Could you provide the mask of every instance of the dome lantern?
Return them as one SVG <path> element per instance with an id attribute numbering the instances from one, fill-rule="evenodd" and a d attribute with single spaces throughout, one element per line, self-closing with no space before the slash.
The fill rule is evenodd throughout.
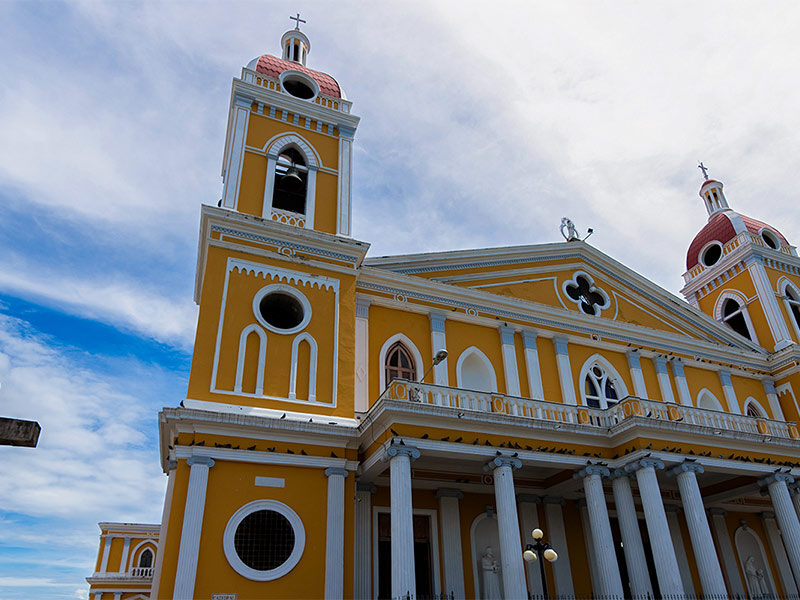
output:
<path id="1" fill-rule="evenodd" d="M 723 190 L 723 184 L 716 180 L 708 178 L 707 169 L 701 161 L 697 167 L 703 172 L 704 180 L 699 191 L 699 195 L 703 200 L 709 216 L 709 220 L 719 212 L 730 208 L 724 195 Z"/>
<path id="2" fill-rule="evenodd" d="M 308 53 L 310 53 L 311 47 L 308 37 L 300 31 L 299 27 L 300 23 L 306 23 L 306 21 L 300 18 L 300 14 L 298 12 L 297 15 L 289 18 L 296 21 L 296 27 L 284 33 L 281 39 L 282 57 L 285 60 L 298 63 L 305 66 Z"/>

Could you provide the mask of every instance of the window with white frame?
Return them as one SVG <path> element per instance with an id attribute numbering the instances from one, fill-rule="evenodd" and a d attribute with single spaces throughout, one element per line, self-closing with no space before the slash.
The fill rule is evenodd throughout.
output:
<path id="1" fill-rule="evenodd" d="M 148 568 L 152 567 L 153 563 L 153 553 L 151 549 L 147 548 L 140 554 L 139 561 L 138 567 L 142 568 Z"/>
<path id="2" fill-rule="evenodd" d="M 800 294 L 795 287 L 787 283 L 784 289 L 784 300 L 786 304 L 787 310 L 790 316 L 794 321 L 795 326 L 800 332 Z"/>
<path id="3" fill-rule="evenodd" d="M 747 416 L 758 418 L 765 418 L 765 414 L 761 408 L 756 402 L 751 399 L 751 400 L 747 402 L 745 412 Z"/>
<path id="4" fill-rule="evenodd" d="M 305 157 L 295 146 L 288 146 L 281 151 L 276 162 L 274 183 L 273 187 L 272 208 L 300 214 L 306 214 L 306 201 L 308 186 L 308 168 Z"/>
<path id="5" fill-rule="evenodd" d="M 753 339 L 747 320 L 744 306 L 733 298 L 727 298 L 723 301 L 722 310 L 722 321 L 728 325 L 732 329 L 736 332 L 749 340 Z"/>
<path id="6" fill-rule="evenodd" d="M 583 396 L 586 405 L 595 408 L 605 409 L 616 404 L 619 400 L 620 396 L 617 383 L 611 374 L 600 363 L 596 363 L 589 368 L 584 379 L 583 386 Z"/>

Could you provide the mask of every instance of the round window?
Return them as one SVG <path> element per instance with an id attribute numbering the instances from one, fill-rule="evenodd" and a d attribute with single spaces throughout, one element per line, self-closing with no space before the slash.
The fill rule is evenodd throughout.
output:
<path id="1" fill-rule="evenodd" d="M 285 72 L 281 75 L 280 80 L 281 85 L 287 93 L 297 98 L 308 100 L 314 99 L 318 93 L 319 88 L 314 80 L 302 73 L 296 72 Z"/>
<path id="2" fill-rule="evenodd" d="M 253 305 L 254 312 L 259 321 L 270 330 L 277 333 L 288 334 L 299 332 L 308 324 L 311 314 L 311 305 L 302 293 L 290 286 L 282 284 L 276 284 L 266 287 L 259 291 L 254 298 Z"/>
<path id="3" fill-rule="evenodd" d="M 702 262 L 706 267 L 711 266 L 717 263 L 720 259 L 722 255 L 722 247 L 718 243 L 714 243 L 705 249 L 702 254 Z"/>
<path id="4" fill-rule="evenodd" d="M 303 553 L 305 542 L 305 531 L 299 516 L 288 506 L 278 501 L 265 499 L 252 502 L 240 508 L 231 518 L 226 526 L 223 538 L 224 552 L 229 563 L 237 573 L 254 581 L 268 581 L 276 579 L 290 572 L 298 563 Z"/>
<path id="5" fill-rule="evenodd" d="M 761 237 L 765 244 L 769 247 L 776 250 L 780 248 L 780 242 L 776 235 L 771 231 L 767 229 L 763 229 L 761 232 Z"/>

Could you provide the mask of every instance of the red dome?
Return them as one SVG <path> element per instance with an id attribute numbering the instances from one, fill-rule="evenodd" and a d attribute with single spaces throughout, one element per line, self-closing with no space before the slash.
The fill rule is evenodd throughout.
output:
<path id="1" fill-rule="evenodd" d="M 707 244 L 712 241 L 719 241 L 723 246 L 737 235 L 732 218 L 741 218 L 746 230 L 754 234 L 758 235 L 761 230 L 765 228 L 775 233 L 780 239 L 783 244 L 788 245 L 787 239 L 777 230 L 761 221 L 727 210 L 717 214 L 701 229 L 692 242 L 687 253 L 686 265 L 687 271 L 699 263 L 699 251 Z"/>
<path id="2" fill-rule="evenodd" d="M 288 70 L 292 70 L 301 72 L 313 78 L 319 86 L 321 94 L 337 98 L 341 98 L 342 96 L 340 87 L 334 78 L 327 74 L 312 70 L 298 63 L 281 59 L 270 55 L 262 55 L 258 60 L 255 69 L 256 71 L 269 77 L 278 78 L 281 73 Z"/>

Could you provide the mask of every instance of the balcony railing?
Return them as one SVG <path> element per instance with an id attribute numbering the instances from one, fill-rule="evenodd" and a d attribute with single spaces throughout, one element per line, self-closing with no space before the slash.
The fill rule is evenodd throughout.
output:
<path id="1" fill-rule="evenodd" d="M 711 428 L 716 432 L 735 432 L 794 439 L 800 439 L 797 423 L 766 419 L 631 397 L 626 398 L 606 409 L 602 409 L 579 405 L 571 405 L 510 396 L 498 393 L 481 392 L 402 380 L 394 380 L 379 399 L 402 400 L 469 411 L 504 414 L 518 417 L 603 428 L 608 428 L 635 417 L 664 422 L 683 423 Z"/>
<path id="2" fill-rule="evenodd" d="M 135 567 L 130 570 L 130 577 L 135 578 L 153 578 L 153 567 Z"/>

